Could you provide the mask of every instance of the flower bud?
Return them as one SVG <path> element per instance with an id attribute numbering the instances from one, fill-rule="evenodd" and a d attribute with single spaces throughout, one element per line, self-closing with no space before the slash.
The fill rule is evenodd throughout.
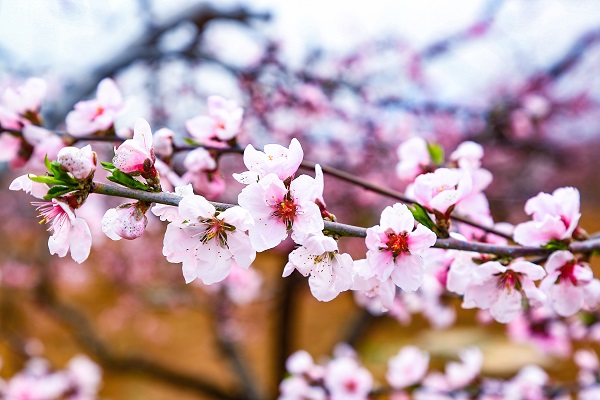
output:
<path id="1" fill-rule="evenodd" d="M 143 233 L 147 224 L 147 218 L 145 213 L 148 209 L 148 205 L 142 202 L 131 203 L 123 204 L 115 208 L 109 209 L 105 214 L 101 222 L 102 226 L 102 230 L 107 236 L 113 240 L 119 240 L 123 238 L 128 240 L 132 240 L 140 237 Z"/>
<path id="2" fill-rule="evenodd" d="M 63 169 L 71 173 L 76 180 L 84 180 L 92 177 L 96 169 L 97 159 L 96 153 L 91 150 L 91 146 L 88 145 L 80 149 L 73 147 L 67 147 L 63 148 L 58 152 L 57 159 Z"/>

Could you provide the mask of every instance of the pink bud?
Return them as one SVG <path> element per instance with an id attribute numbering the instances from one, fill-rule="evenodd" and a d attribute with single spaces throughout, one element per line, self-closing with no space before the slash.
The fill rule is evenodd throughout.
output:
<path id="1" fill-rule="evenodd" d="M 108 210 L 102 219 L 102 231 L 110 238 L 114 240 L 119 240 L 123 238 L 128 240 L 132 240 L 140 237 L 143 233 L 147 224 L 147 217 L 144 215 L 148 208 L 145 204 L 138 202 L 124 204 Z"/>
<path id="2" fill-rule="evenodd" d="M 57 161 L 61 164 L 62 168 L 71 173 L 76 180 L 84 180 L 92 177 L 96 169 L 97 159 L 96 153 L 91 150 L 91 146 L 88 145 L 80 149 L 73 147 L 67 147 L 63 148 L 58 152 Z"/>

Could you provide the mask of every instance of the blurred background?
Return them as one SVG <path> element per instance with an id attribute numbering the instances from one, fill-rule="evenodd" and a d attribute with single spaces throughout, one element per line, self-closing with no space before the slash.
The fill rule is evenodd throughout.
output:
<path id="1" fill-rule="evenodd" d="M 589 233 L 600 230 L 598 155 L 600 141 L 600 4 L 595 0 L 488 0 L 400 2 L 388 0 L 332 2 L 259 0 L 243 2 L 223 0 L 213 2 L 174 0 L 89 1 L 1 0 L 0 5 L 0 90 L 18 85 L 31 76 L 43 77 L 50 85 L 41 109 L 46 128 L 64 130 L 65 117 L 77 101 L 93 97 L 101 79 L 112 76 L 127 100 L 127 111 L 117 123 L 128 128 L 137 117 L 146 117 L 154 130 L 167 125 L 183 140 L 186 120 L 206 112 L 206 96 L 216 94 L 233 99 L 245 109 L 240 145 L 288 144 L 294 136 L 303 144 L 305 159 L 331 166 L 401 191 L 406 186 L 395 174 L 398 144 L 415 135 L 439 142 L 449 154 L 463 140 L 474 140 L 485 147 L 484 166 L 495 175 L 487 193 L 495 221 L 523 222 L 523 203 L 535 194 L 562 186 L 576 186 L 582 193 L 582 225 Z M 30 355 L 42 355 L 61 368 L 75 353 L 86 353 L 104 368 L 103 399 L 220 398 L 207 392 L 207 385 L 229 393 L 254 385 L 261 399 L 275 397 L 287 355 L 304 348 L 317 358 L 329 355 L 337 342 L 351 342 L 381 382 L 387 359 L 405 344 L 413 343 L 431 351 L 440 365 L 466 345 L 478 345 L 485 353 L 485 374 L 509 377 L 528 361 L 539 364 L 563 380 L 574 380 L 571 362 L 529 343 L 516 343 L 500 324 L 478 325 L 475 312 L 460 310 L 458 299 L 445 299 L 444 309 L 458 320 L 452 328 L 436 322 L 435 313 L 408 309 L 411 316 L 374 317 L 356 304 L 350 292 L 326 304 L 313 299 L 302 277 L 280 278 L 291 242 L 258 257 L 254 264 L 255 276 L 209 289 L 198 283 L 185 285 L 179 265 L 168 264 L 160 252 L 165 225 L 153 219 L 145 236 L 135 241 L 110 242 L 98 226 L 105 210 L 119 203 L 96 195 L 81 210 L 94 232 L 92 255 L 83 265 L 48 255 L 46 230 L 37 224 L 29 196 L 5 190 L 13 178 L 26 172 L 2 165 L 0 287 L 0 377 L 12 376 Z M 377 224 L 381 210 L 394 202 L 326 176 L 325 201 L 341 222 L 365 226 Z M 227 188 L 218 201 L 235 202 L 241 187 L 230 175 L 245 170 L 239 155 L 222 156 L 219 167 Z M 346 239 L 340 247 L 360 259 L 366 250 L 360 240 Z M 102 160 L 110 160 L 111 145 L 97 147 Z"/>

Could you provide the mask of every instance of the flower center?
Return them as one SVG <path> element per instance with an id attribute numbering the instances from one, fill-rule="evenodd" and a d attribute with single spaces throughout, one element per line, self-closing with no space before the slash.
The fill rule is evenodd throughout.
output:
<path id="1" fill-rule="evenodd" d="M 231 232 L 235 230 L 235 227 L 217 218 L 212 218 L 210 219 L 204 219 L 200 220 L 201 223 L 209 225 L 208 226 L 205 231 L 199 234 L 201 243 L 205 244 L 211 240 L 216 239 L 221 247 L 228 247 L 227 242 L 227 232 Z"/>
<path id="2" fill-rule="evenodd" d="M 394 258 L 400 255 L 400 254 L 409 253 L 408 240 L 408 232 L 403 232 L 399 234 L 391 232 L 387 234 L 388 238 L 387 249 L 393 253 Z"/>
<path id="3" fill-rule="evenodd" d="M 510 289 L 514 288 L 519 291 L 521 285 L 519 275 L 521 274 L 511 270 L 509 270 L 504 273 L 500 274 L 499 280 L 498 281 L 497 286 L 500 290 L 504 289 L 508 289 L 510 292 Z"/>
<path id="4" fill-rule="evenodd" d="M 39 222 L 41 224 L 45 223 L 50 225 L 48 231 L 55 233 L 59 232 L 64 225 L 69 219 L 69 216 L 59 204 L 55 202 L 32 202 L 31 205 L 37 206 L 36 211 L 38 211 L 41 219 Z"/>
<path id="5" fill-rule="evenodd" d="M 572 260 L 559 269 L 560 273 L 560 275 L 558 278 L 558 282 L 570 280 L 573 285 L 576 286 L 580 283 L 579 282 L 578 280 L 575 276 L 575 271 L 576 261 Z"/>
<path id="6" fill-rule="evenodd" d="M 297 214 L 297 205 L 292 198 L 288 195 L 280 202 L 273 206 L 274 210 L 272 213 L 272 216 L 278 219 L 285 224 L 287 229 L 290 230 Z"/>

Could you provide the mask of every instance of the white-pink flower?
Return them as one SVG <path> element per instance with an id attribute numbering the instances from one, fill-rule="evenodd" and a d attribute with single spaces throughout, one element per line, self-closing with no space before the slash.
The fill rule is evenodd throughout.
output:
<path id="1" fill-rule="evenodd" d="M 46 83 L 43 79 L 37 78 L 28 78 L 23 85 L 15 89 L 11 88 L 7 88 L 2 97 L 2 104 L 7 107 L 12 111 L 22 116 L 29 112 L 36 112 L 40 109 L 41 102 L 45 96 L 47 87 Z"/>
<path id="2" fill-rule="evenodd" d="M 152 146 L 152 134 L 150 126 L 146 120 L 139 118 L 135 123 L 133 139 L 129 139 L 122 143 L 119 147 L 115 149 L 115 155 L 113 159 L 114 166 L 121 171 L 130 174 L 140 174 L 145 177 L 152 177 L 156 176 L 156 171 L 154 167 L 154 163 L 156 159 Z"/>
<path id="3" fill-rule="evenodd" d="M 289 261 L 286 265 L 283 272 L 283 277 L 287 277 L 296 269 L 305 277 L 310 275 L 309 284 L 312 293 L 314 297 L 321 301 L 330 301 L 343 291 L 349 290 L 352 286 L 353 282 L 353 260 L 349 254 L 339 254 L 337 243 L 333 238 L 321 234 L 317 235 L 313 235 L 303 242 L 302 246 L 293 251 L 289 255 Z"/>
<path id="4" fill-rule="evenodd" d="M 102 230 L 107 236 L 113 240 L 119 240 L 122 238 L 129 240 L 136 239 L 142 235 L 147 225 L 147 218 L 145 214 L 149 205 L 139 202 L 123 204 L 117 207 L 107 210 L 103 217 L 101 222 Z"/>
<path id="5" fill-rule="evenodd" d="M 173 144 L 175 133 L 171 130 L 167 128 L 161 128 L 154 133 L 153 138 L 153 146 L 155 154 L 160 157 L 164 158 L 168 158 L 172 156 L 173 152 Z"/>
<path id="6" fill-rule="evenodd" d="M 0 107 L 0 128 L 5 129 L 19 130 L 24 126 L 31 124 L 30 118 L 38 119 L 40 117 L 34 115 L 38 113 L 42 100 L 46 93 L 46 82 L 39 78 L 28 78 L 24 84 L 17 88 L 7 88 L 2 96 L 2 101 Z"/>
<path id="7" fill-rule="evenodd" d="M 459 167 L 461 168 L 473 170 L 478 169 L 481 165 L 481 159 L 483 158 L 484 152 L 483 147 L 479 144 L 472 141 L 466 141 L 462 142 L 450 156 L 451 160 L 456 162 Z"/>
<path id="8" fill-rule="evenodd" d="M 463 308 L 473 308 L 488 309 L 496 321 L 503 323 L 511 322 L 521 311 L 523 299 L 528 299 L 533 306 L 541 306 L 547 297 L 536 287 L 533 281 L 542 279 L 546 274 L 545 270 L 539 265 L 524 260 L 517 260 L 506 266 L 496 261 L 489 261 L 474 268 L 469 284 L 466 288 L 463 303 Z"/>
<path id="9" fill-rule="evenodd" d="M 57 156 L 57 160 L 63 169 L 72 174 L 75 179 L 80 180 L 91 179 L 93 176 L 96 168 L 97 160 L 96 153 L 91 150 L 91 145 L 87 145 L 80 149 L 75 147 L 65 147 L 60 150 Z"/>
<path id="10" fill-rule="evenodd" d="M 390 310 L 394 307 L 394 300 L 396 296 L 396 286 L 391 278 L 381 281 L 374 273 L 367 260 L 354 260 L 354 274 L 352 291 L 353 290 L 358 304 L 368 309 L 370 313 L 377 315 Z"/>
<path id="11" fill-rule="evenodd" d="M 540 289 L 548 296 L 548 303 L 558 314 L 565 317 L 573 315 L 579 311 L 584 305 L 586 298 L 586 293 L 585 288 L 593 281 L 593 272 L 589 266 L 576 260 L 573 254 L 568 251 L 556 251 L 551 255 L 546 263 L 546 269 L 548 274 L 543 280 L 540 285 Z"/>
<path id="12" fill-rule="evenodd" d="M 418 383 L 424 378 L 429 366 L 429 354 L 414 346 L 406 346 L 396 355 L 388 360 L 388 369 L 386 374 L 386 378 L 391 387 L 395 389 L 402 389 Z"/>
<path id="13" fill-rule="evenodd" d="M 247 269 L 254 260 L 256 253 L 252 247 L 248 236 L 245 232 L 253 225 L 252 217 L 247 211 L 238 206 L 232 207 L 222 212 L 217 212 L 214 206 L 201 196 L 194 195 L 183 197 L 179 204 L 178 209 L 180 218 L 173 221 L 168 225 L 163 244 L 163 253 L 169 262 L 183 263 L 183 274 L 187 284 L 199 277 L 206 285 L 221 281 L 228 276 L 233 260 L 242 268 Z"/>
<path id="14" fill-rule="evenodd" d="M 552 194 L 540 193 L 536 196 L 528 200 L 525 205 L 525 211 L 528 215 L 532 215 L 533 220 L 517 225 L 514 232 L 514 240 L 521 245 L 530 246 L 539 246 L 547 244 L 552 240 L 562 240 L 570 238 L 576 230 L 581 215 L 579 211 L 580 207 L 580 197 L 577 189 L 571 187 L 557 188 Z"/>
<path id="15" fill-rule="evenodd" d="M 366 244 L 368 248 L 367 257 L 368 262 L 374 274 L 383 282 L 391 277 L 395 284 L 405 291 L 415 291 L 420 287 L 423 281 L 425 268 L 421 253 L 435 244 L 436 236 L 431 230 L 420 224 L 415 228 L 415 221 L 412 214 L 405 205 L 399 203 L 391 207 L 386 207 L 381 215 L 380 224 L 367 229 Z"/>
<path id="16" fill-rule="evenodd" d="M 219 142 L 220 141 L 225 142 L 234 138 L 239 132 L 241 127 L 243 114 L 243 108 L 239 107 L 234 101 L 218 96 L 210 96 L 207 101 L 208 105 L 208 116 L 198 116 L 189 120 L 185 124 L 186 128 L 190 135 L 204 144 L 210 144 L 215 141 Z"/>
<path id="17" fill-rule="evenodd" d="M 294 137 L 291 141 L 289 148 L 276 144 L 269 144 L 264 147 L 264 152 L 256 150 L 252 145 L 248 145 L 244 152 L 244 164 L 249 170 L 240 174 L 233 174 L 233 176 L 239 183 L 248 184 L 254 183 L 272 173 L 276 175 L 282 181 L 294 176 L 298 168 L 302 161 L 304 153 L 300 144 Z"/>
<path id="18" fill-rule="evenodd" d="M 472 176 L 468 170 L 456 169 L 439 168 L 435 172 L 419 175 L 415 180 L 413 190 L 415 200 L 421 205 L 431 210 L 435 210 L 443 214 L 445 214 L 449 208 L 455 205 L 471 193 L 473 186 Z"/>
<path id="19" fill-rule="evenodd" d="M 402 180 L 411 182 L 419 175 L 426 172 L 426 168 L 431 164 L 431 157 L 425 139 L 418 137 L 414 137 L 404 142 L 397 148 L 397 153 L 400 160 L 396 167 L 397 176 Z"/>
<path id="20" fill-rule="evenodd" d="M 309 235 L 319 233 L 324 229 L 324 225 L 319 208 L 313 201 L 315 189 L 315 180 L 307 175 L 303 175 L 293 180 L 288 189 L 277 175 L 272 173 L 267 175 L 259 181 L 249 185 L 242 190 L 238 197 L 238 202 L 244 209 L 248 210 L 254 219 L 255 225 L 251 227 L 249 233 L 253 248 L 260 252 L 275 247 L 287 237 L 287 232 L 292 229 L 292 239 L 298 243 L 302 243 Z"/>
<path id="21" fill-rule="evenodd" d="M 73 111 L 69 112 L 66 119 L 67 131 L 72 135 L 77 137 L 98 132 L 107 130 L 112 127 L 118 114 L 122 112 L 124 108 L 124 104 L 122 96 L 118 88 L 113 80 L 109 78 L 105 78 L 99 83 L 96 94 L 96 98 L 91 100 L 82 101 L 76 104 Z"/>
<path id="22" fill-rule="evenodd" d="M 366 400 L 373 385 L 373 378 L 369 371 L 363 367 L 352 357 L 339 357 L 329 362 L 326 368 L 324 383 L 330 394 L 330 400 Z"/>
<path id="23" fill-rule="evenodd" d="M 43 222 L 50 224 L 49 231 L 53 232 L 48 242 L 48 246 L 51 254 L 56 254 L 60 257 L 64 257 L 69 250 L 74 261 L 81 263 L 87 259 L 90 252 L 92 239 L 90 230 L 86 221 L 82 218 L 75 216 L 74 212 L 68 204 L 55 198 L 50 202 L 34 202 L 33 205 L 36 205 Z"/>
<path id="24" fill-rule="evenodd" d="M 480 349 L 475 347 L 470 347 L 463 350 L 459 353 L 459 358 L 461 362 L 451 362 L 446 365 L 445 371 L 445 375 L 448 385 L 451 390 L 460 389 L 465 387 L 480 374 L 483 363 L 483 355 Z"/>
<path id="25" fill-rule="evenodd" d="M 184 161 L 184 166 L 188 172 L 195 173 L 203 173 L 203 172 L 215 170 L 217 166 L 217 164 L 215 160 L 212 156 L 209 151 L 200 147 L 193 150 L 188 153 L 187 154 Z"/>

